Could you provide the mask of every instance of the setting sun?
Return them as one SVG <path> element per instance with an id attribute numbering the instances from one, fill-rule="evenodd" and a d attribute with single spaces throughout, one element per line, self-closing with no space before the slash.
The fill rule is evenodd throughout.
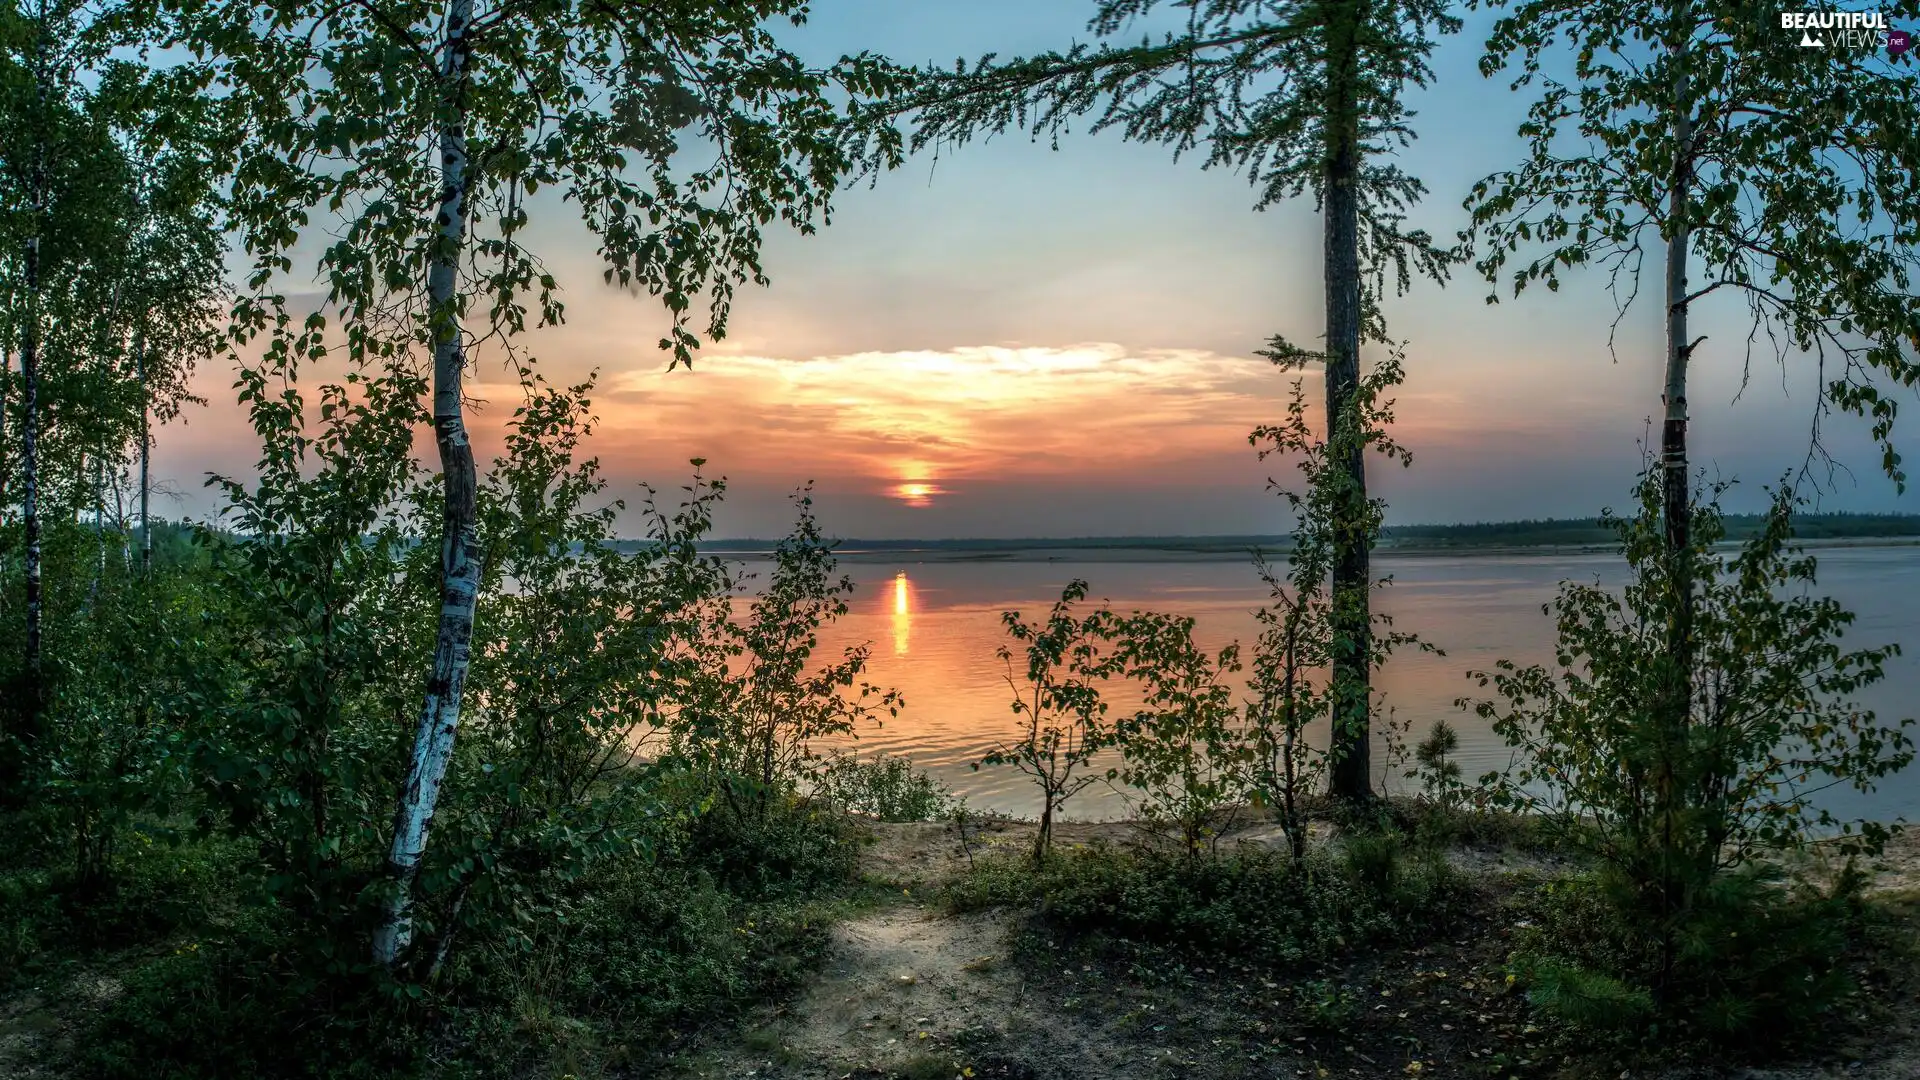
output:
<path id="1" fill-rule="evenodd" d="M 896 485 L 893 491 L 894 496 L 908 506 L 923 507 L 931 505 L 933 497 L 945 493 L 943 489 L 932 483 L 918 482 L 909 482 Z"/>

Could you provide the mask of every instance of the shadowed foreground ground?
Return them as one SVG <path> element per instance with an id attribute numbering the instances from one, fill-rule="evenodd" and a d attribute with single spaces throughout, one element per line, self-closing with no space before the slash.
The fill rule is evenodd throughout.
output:
<path id="1" fill-rule="evenodd" d="M 1452 857 L 1473 883 L 1474 902 L 1445 938 L 1360 958 L 1333 972 L 1293 982 L 1231 964 L 1130 963 L 1062 943 L 1032 928 L 1024 912 L 949 913 L 937 897 L 942 880 L 966 869 L 967 857 L 950 825 L 873 824 L 864 862 L 869 879 L 888 886 L 890 900 L 835 927 L 830 957 L 815 982 L 792 1002 L 763 1010 L 741 1034 L 688 1065 L 684 1076 L 720 1078 L 1030 1078 L 1034 1080 L 1301 1077 L 1560 1077 L 1597 1075 L 1567 1068 L 1568 1052 L 1532 1023 L 1523 996 L 1510 988 L 1503 969 L 1514 927 L 1502 901 L 1559 868 L 1554 860 L 1511 851 L 1462 848 Z M 1760 1070 L 1606 1072 L 1609 1077 L 1729 1076 L 1757 1080 L 1909 1080 L 1920 1078 L 1920 1015 L 1913 980 L 1865 970 L 1857 974 L 1868 988 L 1840 1041 L 1817 1060 Z M 1911 913 L 1920 894 L 1920 840 L 1901 838 L 1876 870 L 1875 894 Z M 1032 826 L 1001 822 L 971 840 L 975 856 L 1023 848 Z M 1127 825 L 1063 826 L 1063 842 L 1127 838 Z M 1237 841 L 1274 844 L 1278 838 L 1250 829 Z"/>
<path id="2" fill-rule="evenodd" d="M 950 824 L 862 824 L 863 901 L 831 930 L 825 959 L 786 1000 L 758 1005 L 738 1028 L 723 1019 L 663 1059 L 608 1075 L 773 1080 L 1255 1080 L 1426 1077 L 1532 1080 L 1688 1080 L 1920 1080 L 1920 974 L 1907 962 L 1920 951 L 1920 837 L 1902 836 L 1872 871 L 1875 898 L 1890 917 L 1885 962 L 1861 963 L 1852 972 L 1862 989 L 1833 1019 L 1834 1038 L 1808 1059 L 1765 1069 L 1692 1070 L 1570 1064 L 1586 1049 L 1542 1028 L 1505 973 L 1515 933 L 1525 923 L 1516 901 L 1570 866 L 1561 857 L 1493 846 L 1452 848 L 1448 857 L 1467 879 L 1466 895 L 1439 936 L 1370 950 L 1318 970 L 1283 972 L 1228 957 L 1195 958 L 1164 949 L 1114 949 L 1062 938 L 1021 910 L 1002 908 L 955 914 L 943 888 L 979 860 L 1020 855 L 1031 842 L 1033 825 L 995 820 L 969 829 L 965 845 Z M 0 1002 L 0 1079 L 57 1077 L 88 1017 L 124 992 L 116 974 L 124 959 L 88 966 Z M 1135 839 L 1125 822 L 1059 826 L 1060 845 Z M 1232 833 L 1226 842 L 1276 846 L 1282 840 L 1269 824 Z M 560 1080 L 576 1072 L 550 1061 L 521 1076 Z"/>

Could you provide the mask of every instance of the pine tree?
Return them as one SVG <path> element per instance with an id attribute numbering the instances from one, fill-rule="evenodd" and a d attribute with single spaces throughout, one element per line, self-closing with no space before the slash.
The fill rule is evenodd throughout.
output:
<path id="1" fill-rule="evenodd" d="M 1057 138 L 1075 117 L 1091 116 L 1090 132 L 1114 127 L 1133 140 L 1168 145 L 1176 156 L 1202 150 L 1202 165 L 1242 168 L 1259 191 L 1256 209 L 1311 193 L 1324 218 L 1325 348 L 1311 352 L 1276 338 L 1266 354 L 1288 369 L 1313 360 L 1325 364 L 1327 428 L 1350 410 L 1361 379 L 1361 345 L 1386 340 L 1380 301 L 1389 272 L 1403 290 L 1415 273 L 1444 280 L 1449 259 L 1424 233 L 1406 228 L 1405 211 L 1425 192 L 1422 184 L 1391 161 L 1391 153 L 1413 138 L 1403 94 L 1432 77 L 1428 59 L 1436 36 L 1459 27 L 1442 0 L 1175 0 L 1163 6 L 1181 11 L 1186 29 L 1129 45 L 1111 41 L 1002 62 L 991 56 L 933 76 L 919 91 L 915 147 L 957 144 L 1018 128 Z M 1371 684 L 1370 548 L 1363 449 L 1355 443 L 1344 452 L 1345 502 L 1333 526 L 1331 572 L 1335 612 L 1332 792 L 1347 799 L 1369 796 Z M 1088 29 L 1100 39 L 1113 39 L 1162 7 L 1160 0 L 1101 0 Z"/>

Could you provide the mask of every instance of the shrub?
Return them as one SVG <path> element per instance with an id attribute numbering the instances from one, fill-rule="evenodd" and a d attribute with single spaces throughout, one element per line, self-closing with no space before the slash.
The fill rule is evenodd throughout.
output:
<path id="1" fill-rule="evenodd" d="M 327 978 L 309 975 L 285 947 L 299 925 L 272 909 L 255 909 L 229 930 L 182 943 L 167 954 L 135 965 L 124 975 L 124 992 L 105 1006 L 79 1044 L 76 1064 L 81 1075 L 111 1080 L 156 1077 L 180 1080 L 237 1076 L 278 1077 L 382 1077 L 405 1071 L 417 1050 L 403 1034 L 410 1013 L 366 979 L 349 975 Z"/>
<path id="2" fill-rule="evenodd" d="M 1779 495 L 1763 529 L 1731 557 L 1714 551 L 1723 523 L 1714 502 L 1696 508 L 1687 560 L 1675 560 L 1665 548 L 1659 484 L 1650 475 L 1640 488 L 1640 512 L 1630 521 L 1613 520 L 1632 575 L 1619 595 L 1595 585 L 1564 584 L 1554 606 L 1560 636 L 1555 667 L 1519 668 L 1508 662 L 1476 677 L 1501 697 L 1473 705 L 1523 757 L 1513 773 L 1484 778 L 1495 805 L 1536 814 L 1600 863 L 1589 894 L 1580 893 L 1605 949 L 1573 949 L 1569 935 L 1549 936 L 1531 967 L 1541 1000 L 1577 1022 L 1594 1023 L 1604 1013 L 1630 1019 L 1644 1000 L 1666 1031 L 1678 1027 L 1721 1042 L 1779 1037 L 1818 1018 L 1838 993 L 1830 961 L 1843 941 L 1845 919 L 1807 916 L 1825 904 L 1780 871 L 1787 855 L 1810 847 L 1831 847 L 1846 855 L 1877 852 L 1888 834 L 1880 824 L 1840 821 L 1814 797 L 1833 785 L 1866 790 L 1913 759 L 1906 721 L 1886 724 L 1848 698 L 1879 678 L 1897 646 L 1843 652 L 1838 641 L 1854 617 L 1830 599 L 1811 596 L 1816 563 L 1791 544 L 1792 498 Z M 1685 658 L 1674 655 L 1670 628 L 1691 621 Z"/>
<path id="3" fill-rule="evenodd" d="M 155 943 L 177 933 L 193 931 L 237 907 L 239 895 L 259 886 L 244 845 L 218 838 L 168 843 L 136 831 L 100 873 L 86 874 L 63 864 L 52 870 L 24 868 L 0 874 L 0 989 L 12 981 L 40 976 L 48 965 L 110 950 Z"/>
<path id="4" fill-rule="evenodd" d="M 1755 865 L 1719 877 L 1697 901 L 1677 949 L 1680 961 L 1656 997 L 1652 972 L 1663 945 L 1646 925 L 1621 917 L 1622 891 L 1632 886 L 1609 869 L 1544 885 L 1528 907 L 1533 917 L 1519 935 L 1511 967 L 1535 1006 L 1587 1033 L 1614 1038 L 1626 1046 L 1656 1038 L 1664 1049 L 1738 1046 L 1748 1052 L 1792 1042 L 1846 1000 L 1854 988 L 1845 966 L 1864 929 L 1855 878 L 1847 875 L 1830 891 L 1790 885 L 1777 868 Z"/>
<path id="5" fill-rule="evenodd" d="M 1059 931 L 1279 965 L 1324 961 L 1366 943 L 1416 933 L 1444 921 L 1456 881 L 1444 863 L 1425 863 L 1384 875 L 1392 883 L 1386 890 L 1337 860 L 1313 853 L 1301 862 L 1263 850 L 1241 849 L 1198 860 L 1155 850 L 1132 850 L 1098 845 L 1056 853 L 1036 869 L 1003 859 L 987 859 L 948 888 L 948 903 L 962 910 L 996 906 L 1028 906 L 1046 924 Z"/>
<path id="6" fill-rule="evenodd" d="M 1430 802 L 1444 808 L 1452 808 L 1462 791 L 1461 768 L 1455 757 L 1459 747 L 1458 733 L 1445 719 L 1435 719 L 1426 737 L 1412 751 L 1418 768 L 1407 773 L 1407 779 L 1419 779 L 1424 797 Z"/>
<path id="7" fill-rule="evenodd" d="M 808 897 L 832 892 L 854 875 L 859 845 L 842 820 L 827 808 L 788 797 L 771 803 L 761 817 L 745 817 L 717 808 L 693 818 L 681 846 L 660 853 L 663 860 L 685 864 L 708 874 L 726 891 L 751 899 Z"/>
<path id="8" fill-rule="evenodd" d="M 916 771 L 910 758 L 884 756 L 863 760 L 847 754 L 836 754 L 827 760 L 816 781 L 815 795 L 844 810 L 890 822 L 913 822 L 937 820 L 947 816 L 954 803 L 951 792 L 923 771 Z"/>
<path id="9" fill-rule="evenodd" d="M 1229 645 L 1211 655 L 1193 642 L 1194 619 L 1139 611 L 1114 623 L 1109 632 L 1114 642 L 1112 666 L 1144 687 L 1143 707 L 1113 723 L 1111 741 L 1121 756 L 1121 765 L 1111 773 L 1130 789 L 1135 813 L 1144 824 L 1176 835 L 1183 853 L 1191 857 L 1210 847 L 1248 797 L 1250 749 L 1233 700 L 1234 692 L 1228 678 L 1240 669 L 1238 645 Z"/>
<path id="10" fill-rule="evenodd" d="M 382 1077 L 422 1072 L 501 1076 L 585 1071 L 573 1065 L 650 1058 L 684 1037 L 790 992 L 823 954 L 837 902 L 851 880 L 856 846 L 837 818 L 790 799 L 771 804 L 764 818 L 741 818 L 726 812 L 696 813 L 712 796 L 667 785 L 643 854 L 598 859 L 553 885 L 549 915 L 512 930 L 478 924 L 427 985 L 399 986 L 350 969 L 317 972 L 293 943 L 304 923 L 291 912 L 270 904 L 241 904 L 227 927 L 200 927 L 156 959 L 133 959 L 121 994 L 96 1019 L 75 1062 L 82 1075 L 102 1077 Z"/>
<path id="11" fill-rule="evenodd" d="M 846 598 L 854 587 L 850 576 L 838 573 L 836 558 L 811 509 L 811 496 L 804 490 L 794 497 L 798 517 L 792 531 L 776 545 L 769 579 L 739 617 L 732 595 L 718 595 L 702 600 L 695 627 L 675 668 L 679 678 L 674 705 L 666 718 L 674 755 L 707 774 L 733 814 L 756 815 L 813 780 L 818 767 L 816 740 L 851 734 L 862 723 L 897 714 L 903 702 L 898 692 L 874 686 L 863 678 L 870 649 L 865 643 L 846 648 L 837 659 L 815 663 L 820 629 L 847 612 Z"/>
<path id="12" fill-rule="evenodd" d="M 1068 584 L 1043 623 L 1025 623 L 1016 611 L 1003 612 L 1002 620 L 1010 636 L 1020 644 L 1017 666 L 1015 648 L 1003 645 L 998 651 L 1020 730 L 1014 740 L 1000 743 L 975 765 L 1011 765 L 1028 775 L 1042 791 L 1042 808 L 1032 856 L 1036 864 L 1044 860 L 1050 848 L 1053 818 L 1068 799 L 1099 778 L 1085 768 L 1109 736 L 1103 719 L 1108 707 L 1101 697 L 1100 683 L 1107 676 L 1100 646 L 1111 615 L 1104 609 L 1076 618 L 1072 607 L 1087 596 L 1087 581 L 1076 579 Z"/>

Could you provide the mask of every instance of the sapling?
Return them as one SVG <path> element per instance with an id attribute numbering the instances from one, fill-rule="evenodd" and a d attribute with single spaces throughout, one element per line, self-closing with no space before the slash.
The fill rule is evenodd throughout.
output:
<path id="1" fill-rule="evenodd" d="M 1101 646 L 1112 616 L 1104 609 L 1078 617 L 1072 608 L 1087 596 L 1087 581 L 1071 580 L 1043 623 L 1025 623 L 1017 611 L 1003 612 L 1002 621 L 1016 645 L 1001 645 L 996 654 L 1005 666 L 1005 680 L 1012 695 L 1011 708 L 1020 726 L 1016 739 L 999 743 L 975 765 L 1011 765 L 1030 777 L 1040 789 L 1042 800 L 1039 825 L 1032 853 L 1035 864 L 1043 863 L 1050 850 L 1054 816 L 1069 799 L 1100 778 L 1087 765 L 1109 736 L 1104 719 L 1108 707 L 1100 692 L 1105 662 Z"/>
<path id="2" fill-rule="evenodd" d="M 1113 723 L 1112 741 L 1122 760 L 1108 775 L 1129 787 L 1138 816 L 1146 826 L 1176 833 L 1183 853 L 1190 859 L 1211 848 L 1245 800 L 1251 748 L 1234 702 L 1229 676 L 1240 670 L 1239 645 L 1230 643 L 1214 654 L 1198 647 L 1193 639 L 1194 618 L 1141 611 L 1118 621 L 1113 629 L 1112 669 L 1142 684 L 1143 706 Z"/>

